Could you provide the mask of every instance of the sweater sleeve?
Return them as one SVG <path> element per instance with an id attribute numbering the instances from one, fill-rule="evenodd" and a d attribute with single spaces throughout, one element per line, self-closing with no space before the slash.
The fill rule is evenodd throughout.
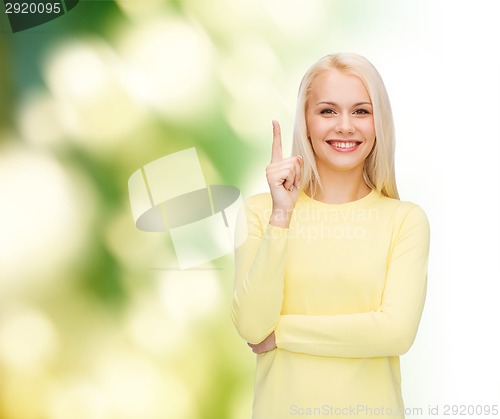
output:
<path id="1" fill-rule="evenodd" d="M 385 356 L 396 356 L 407 352 L 415 339 L 425 300 L 429 246 L 429 227 L 427 218 L 421 207 L 413 206 L 404 217 L 392 245 L 388 258 L 385 285 L 381 302 L 377 310 L 363 313 L 312 316 L 308 315 L 282 315 L 275 331 L 277 347 L 288 351 L 323 356 L 362 358 Z"/>
<path id="2" fill-rule="evenodd" d="M 247 238 L 240 247 L 235 250 L 235 280 L 231 314 L 233 322 L 240 336 L 250 343 L 260 343 L 275 329 L 280 317 L 283 298 L 285 263 L 288 238 L 288 230 L 273 226 L 268 223 L 269 217 L 265 210 L 266 206 L 261 204 L 262 195 L 246 201 L 244 213 L 246 221 Z"/>

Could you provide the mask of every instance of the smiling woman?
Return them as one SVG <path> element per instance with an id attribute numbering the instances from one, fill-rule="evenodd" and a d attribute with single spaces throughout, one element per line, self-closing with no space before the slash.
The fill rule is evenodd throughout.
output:
<path id="1" fill-rule="evenodd" d="M 308 130 L 308 138 L 316 156 L 316 165 L 319 177 L 326 182 L 338 178 L 335 173 L 355 170 L 363 173 L 364 162 L 374 147 L 375 135 L 372 107 L 368 93 L 362 81 L 356 76 L 342 73 L 337 70 L 331 70 L 317 76 L 311 87 L 310 96 L 306 110 L 306 118 Z M 337 98 L 335 103 L 327 98 Z M 363 181 L 364 189 L 367 191 L 368 187 Z"/>
<path id="2" fill-rule="evenodd" d="M 366 418 L 381 414 L 393 418 L 403 418 L 404 407 L 402 398 L 399 356 L 407 352 L 415 339 L 425 300 L 429 241 L 429 227 L 425 213 L 416 204 L 399 201 L 394 174 L 394 139 L 391 108 L 383 83 L 376 69 L 364 58 L 354 54 L 339 54 L 323 58 L 307 72 L 300 86 L 292 157 L 283 157 L 279 123 L 273 122 L 274 134 L 271 163 L 266 167 L 270 194 L 255 195 L 247 200 L 246 211 L 248 239 L 236 252 L 236 269 L 232 316 L 239 333 L 257 355 L 257 365 L 253 419 L 294 417 L 300 414 L 296 406 L 305 407 L 311 412 L 324 412 L 324 406 L 346 418 Z"/>
<path id="3" fill-rule="evenodd" d="M 303 181 L 307 182 L 313 196 L 317 187 L 321 185 L 322 180 L 318 171 L 316 159 L 311 147 L 310 130 L 316 126 L 313 116 L 315 108 L 323 117 L 332 116 L 338 122 L 339 112 L 343 111 L 344 123 L 347 113 L 351 114 L 350 122 L 362 120 L 369 123 L 362 125 L 376 131 L 369 136 L 376 134 L 376 142 L 367 156 L 363 169 L 363 180 L 372 189 L 376 189 L 384 195 L 398 199 L 394 170 L 394 153 L 395 145 L 393 117 L 389 99 L 383 82 L 376 68 L 363 57 L 355 54 L 338 54 L 324 57 L 311 67 L 304 77 L 299 92 L 292 154 L 304 155 L 306 159 L 304 167 Z M 343 139 L 348 140 L 353 138 L 334 135 L 333 139 Z M 341 130 L 346 128 L 336 124 L 336 128 Z M 344 109 L 339 109 L 339 105 L 344 105 Z"/>

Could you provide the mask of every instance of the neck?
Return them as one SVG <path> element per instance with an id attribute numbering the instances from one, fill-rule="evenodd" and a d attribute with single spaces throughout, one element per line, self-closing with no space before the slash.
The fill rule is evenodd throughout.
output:
<path id="1" fill-rule="evenodd" d="M 339 171 L 324 173 L 319 173 L 323 187 L 316 190 L 316 194 L 314 198 L 319 201 L 330 204 L 341 204 L 351 202 L 360 199 L 369 194 L 371 190 L 364 181 L 362 167 L 361 170 L 351 171 Z"/>

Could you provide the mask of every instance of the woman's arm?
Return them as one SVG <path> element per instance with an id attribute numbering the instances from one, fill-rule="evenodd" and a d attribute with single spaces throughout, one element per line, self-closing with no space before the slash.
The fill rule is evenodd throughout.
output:
<path id="1" fill-rule="evenodd" d="M 318 316 L 302 315 L 282 315 L 275 330 L 275 335 L 277 347 L 289 351 L 324 356 L 361 358 L 400 355 L 408 351 L 416 335 L 425 300 L 429 243 L 429 227 L 426 215 L 419 207 L 415 206 L 408 213 L 402 222 L 397 236 L 388 259 L 386 281 L 381 303 L 376 311 L 355 314 Z"/>
<path id="2" fill-rule="evenodd" d="M 247 228 L 247 239 L 235 252 L 235 285 L 232 309 L 232 319 L 240 335 L 251 344 L 258 344 L 271 334 L 279 321 L 283 297 L 286 250 L 288 241 L 288 227 L 299 193 L 299 185 L 303 162 L 300 156 L 283 158 L 280 126 L 277 121 L 273 121 L 273 137 L 271 161 L 265 171 L 271 195 L 261 195 L 249 200 L 245 208 Z"/>
<path id="3" fill-rule="evenodd" d="M 245 207 L 247 230 L 247 238 L 242 246 L 235 250 L 235 282 L 231 315 L 239 334 L 248 342 L 256 344 L 264 340 L 277 326 L 280 316 L 283 297 L 285 261 L 288 238 L 288 229 L 280 228 L 266 223 L 266 215 L 269 220 L 269 196 L 259 195 L 248 200 Z"/>

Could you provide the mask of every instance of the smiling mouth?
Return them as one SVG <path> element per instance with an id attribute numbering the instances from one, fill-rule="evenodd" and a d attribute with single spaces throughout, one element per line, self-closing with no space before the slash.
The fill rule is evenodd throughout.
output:
<path id="1" fill-rule="evenodd" d="M 334 150 L 346 152 L 347 151 L 353 151 L 359 147 L 362 143 L 361 141 L 347 141 L 331 140 L 327 140 L 326 143 L 330 145 Z"/>

